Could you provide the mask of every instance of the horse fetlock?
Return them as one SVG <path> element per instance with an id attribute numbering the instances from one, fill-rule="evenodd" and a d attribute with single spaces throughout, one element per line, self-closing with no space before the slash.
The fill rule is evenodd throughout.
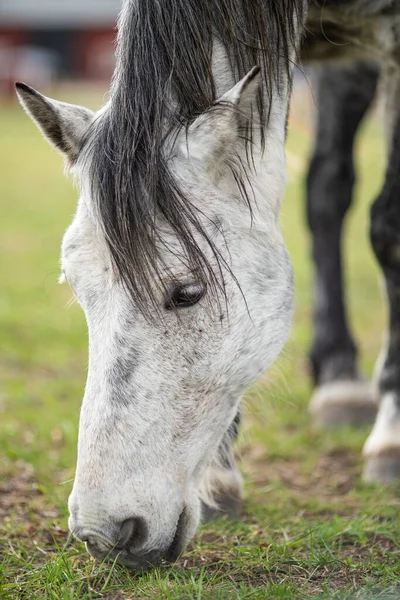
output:
<path id="1" fill-rule="evenodd" d="M 324 427 L 333 428 L 345 425 L 349 425 L 354 427 L 361 426 L 367 423 L 373 423 L 377 412 L 377 397 L 374 388 L 367 382 L 359 380 L 338 380 L 318 386 L 314 392 L 310 402 L 309 409 L 315 422 L 319 425 Z"/>
<path id="2" fill-rule="evenodd" d="M 309 356 L 311 365 L 312 373 L 315 385 L 321 386 L 332 382 L 343 381 L 357 381 L 362 380 L 359 374 L 357 363 L 357 353 L 355 345 L 351 338 L 344 334 L 341 338 L 334 339 L 333 332 L 329 333 L 325 330 L 324 335 L 332 337 L 329 341 L 322 339 L 320 335 L 315 341 Z"/>
<path id="3" fill-rule="evenodd" d="M 364 479 L 371 482 L 386 483 L 395 480 L 400 480 L 400 392 L 389 392 L 383 396 L 380 404 L 378 413 L 375 424 L 364 446 L 363 453 L 365 458 Z"/>

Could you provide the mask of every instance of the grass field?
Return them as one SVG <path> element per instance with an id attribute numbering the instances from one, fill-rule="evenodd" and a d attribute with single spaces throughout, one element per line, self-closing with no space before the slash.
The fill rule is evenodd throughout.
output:
<path id="1" fill-rule="evenodd" d="M 67 500 L 74 471 L 79 410 L 86 375 L 87 343 L 84 316 L 76 303 L 69 307 L 70 290 L 57 284 L 60 240 L 75 210 L 76 194 L 71 184 L 63 179 L 61 158 L 48 147 L 18 107 L 0 108 L 0 196 L 2 201 L 0 247 L 0 599 L 142 599 L 153 598 L 181 600 L 199 599 L 400 598 L 399 521 L 400 496 L 394 487 L 385 489 L 364 484 L 361 479 L 362 463 L 360 452 L 368 430 L 318 431 L 311 423 L 306 409 L 311 391 L 305 356 L 310 339 L 311 285 L 308 239 L 303 217 L 303 177 L 311 142 L 307 100 L 302 101 L 292 115 L 288 148 L 289 184 L 282 213 L 282 227 L 294 265 L 296 277 L 296 314 L 291 336 L 276 366 L 248 394 L 245 404 L 246 422 L 237 449 L 246 482 L 246 499 L 241 520 L 221 520 L 202 526 L 195 540 L 176 565 L 156 568 L 144 573 L 92 561 L 78 541 L 67 546 Z M 364 127 L 358 144 L 357 159 L 360 182 L 357 188 L 357 204 L 346 225 L 347 273 L 351 317 L 362 348 L 362 367 L 369 376 L 380 347 L 385 319 L 377 272 L 367 240 L 368 205 L 380 186 L 383 150 L 379 125 L 371 120 Z M 101 96 L 89 100 L 95 106 L 101 103 Z"/>

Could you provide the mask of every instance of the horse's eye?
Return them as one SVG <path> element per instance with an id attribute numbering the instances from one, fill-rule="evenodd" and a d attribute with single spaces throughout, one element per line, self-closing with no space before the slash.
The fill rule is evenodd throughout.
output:
<path id="1" fill-rule="evenodd" d="M 165 301 L 165 308 L 168 310 L 172 310 L 178 308 L 183 308 L 195 305 L 205 295 L 205 285 L 198 283 L 193 283 L 185 285 L 177 285 L 172 287 L 167 293 Z"/>

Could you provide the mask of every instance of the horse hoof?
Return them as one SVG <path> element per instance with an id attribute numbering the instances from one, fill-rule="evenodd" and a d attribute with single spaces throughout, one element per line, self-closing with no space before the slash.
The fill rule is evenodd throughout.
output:
<path id="1" fill-rule="evenodd" d="M 236 518 L 240 515 L 242 507 L 242 500 L 240 497 L 227 494 L 223 494 L 215 498 L 216 506 L 209 506 L 203 500 L 201 513 L 203 522 L 207 522 L 225 515 L 232 518 Z"/>
<path id="2" fill-rule="evenodd" d="M 364 445 L 363 454 L 365 459 L 364 478 L 367 482 L 388 483 L 394 481 L 400 482 L 400 398 L 399 392 L 388 392 L 382 396 L 376 421 L 373 428 Z"/>
<path id="3" fill-rule="evenodd" d="M 400 448 L 389 449 L 389 448 L 377 456 L 367 456 L 363 476 L 366 482 L 385 484 L 396 482 L 400 483 Z"/>
<path id="4" fill-rule="evenodd" d="M 317 424 L 326 428 L 333 428 L 345 425 L 357 427 L 373 423 L 377 414 L 378 400 L 371 385 L 365 382 L 348 380 L 350 381 L 338 381 L 321 385 L 315 391 L 312 397 L 309 408 L 314 420 Z"/>
<path id="5" fill-rule="evenodd" d="M 207 475 L 203 480 L 203 488 L 200 496 L 202 507 L 202 521 L 208 521 L 226 515 L 233 517 L 239 516 L 242 506 L 243 485 L 241 476 L 236 469 L 222 469 L 218 467 L 212 466 L 207 470 Z"/>

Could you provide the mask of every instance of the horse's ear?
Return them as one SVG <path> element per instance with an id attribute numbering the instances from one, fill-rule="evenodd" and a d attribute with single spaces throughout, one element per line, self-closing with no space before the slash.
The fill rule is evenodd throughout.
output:
<path id="1" fill-rule="evenodd" d="M 217 170 L 221 162 L 229 157 L 229 153 L 234 152 L 240 137 L 240 130 L 252 117 L 252 108 L 257 96 L 260 82 L 260 67 L 254 67 L 247 75 L 227 92 L 208 110 L 195 119 L 186 132 L 186 136 L 181 138 L 181 147 L 189 159 L 201 162 L 207 170 Z"/>
<path id="2" fill-rule="evenodd" d="M 76 160 L 80 150 L 82 140 L 94 116 L 93 112 L 86 108 L 57 101 L 44 96 L 34 89 L 23 83 L 16 83 L 16 90 L 19 101 L 27 113 L 32 119 L 41 131 L 46 139 L 62 153 L 72 165 Z"/>
<path id="3" fill-rule="evenodd" d="M 250 119 L 252 115 L 252 107 L 253 103 L 256 98 L 260 83 L 261 76 L 260 73 L 260 67 L 254 66 L 245 76 L 245 77 L 223 95 L 217 102 L 217 104 L 221 104 L 228 103 L 237 107 L 239 113 L 246 119 Z"/>

